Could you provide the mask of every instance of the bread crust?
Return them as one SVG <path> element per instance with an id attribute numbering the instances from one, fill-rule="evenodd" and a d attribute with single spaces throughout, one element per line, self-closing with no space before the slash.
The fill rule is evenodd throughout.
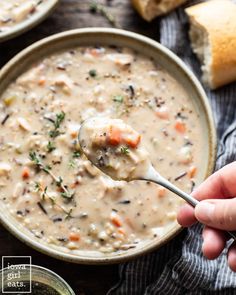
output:
<path id="1" fill-rule="evenodd" d="M 208 83 L 211 88 L 214 89 L 231 82 L 236 81 L 236 5 L 230 0 L 211 0 L 206 2 L 190 7 L 185 10 L 190 20 L 191 26 L 196 26 L 207 34 L 210 50 L 211 57 L 208 71 Z"/>
<path id="2" fill-rule="evenodd" d="M 179 6 L 187 1 L 188 0 L 132 0 L 132 3 L 135 8 L 139 13 L 145 20 L 150 21 L 154 19 L 156 17 L 165 14 Z"/>

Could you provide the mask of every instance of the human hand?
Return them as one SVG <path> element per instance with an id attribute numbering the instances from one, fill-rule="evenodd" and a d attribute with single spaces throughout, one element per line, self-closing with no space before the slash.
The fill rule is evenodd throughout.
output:
<path id="1" fill-rule="evenodd" d="M 200 201 L 202 201 L 194 208 L 187 204 L 180 209 L 178 213 L 177 219 L 180 224 L 185 227 L 188 227 L 198 221 L 205 225 L 202 235 L 203 237 L 203 241 L 202 250 L 205 257 L 209 259 L 214 259 L 218 257 L 224 249 L 228 236 L 224 231 L 236 231 L 236 162 L 234 162 L 224 167 L 212 175 L 201 184 L 191 195 Z M 233 243 L 228 251 L 228 264 L 233 271 L 236 271 L 236 243 Z"/>

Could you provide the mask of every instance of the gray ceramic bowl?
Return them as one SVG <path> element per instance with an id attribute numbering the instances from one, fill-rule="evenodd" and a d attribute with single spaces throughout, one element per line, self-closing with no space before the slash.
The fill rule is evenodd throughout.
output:
<path id="1" fill-rule="evenodd" d="M 203 163 L 201 163 L 200 180 L 202 180 L 212 172 L 214 167 L 216 150 L 216 135 L 212 115 L 207 98 L 202 87 L 191 71 L 185 65 L 179 58 L 170 51 L 158 43 L 150 39 L 140 35 L 126 31 L 114 29 L 93 28 L 68 31 L 55 35 L 37 42 L 24 50 L 6 64 L 4 68 L 0 71 L 0 95 L 7 88 L 8 84 L 14 80 L 28 67 L 39 59 L 54 52 L 76 46 L 93 45 L 113 45 L 130 47 L 152 57 L 174 77 L 182 84 L 189 94 L 189 98 L 193 100 L 194 107 L 198 109 L 201 115 L 200 119 L 202 127 L 202 135 L 204 139 L 205 148 L 202 152 Z M 14 220 L 4 208 L 0 208 L 0 215 L 2 223 L 9 231 L 25 243 L 43 253 L 64 260 L 77 263 L 88 264 L 106 264 L 124 261 L 146 253 L 162 246 L 176 235 L 182 228 L 177 224 L 160 239 L 156 239 L 142 244 L 134 249 L 130 249 L 125 252 L 106 254 L 95 252 L 82 251 L 76 255 L 69 252 L 63 252 L 58 248 L 53 247 L 43 244 L 32 238 L 26 230 Z"/>
<path id="2" fill-rule="evenodd" d="M 40 9 L 33 14 L 28 18 L 19 23 L 14 26 L 13 26 L 8 30 L 4 32 L 0 32 L 0 43 L 6 41 L 15 37 L 29 30 L 44 20 L 53 10 L 56 6 L 58 4 L 59 0 L 46 0 L 48 1 L 44 2 L 40 5 Z M 0 0 L 3 1 L 8 1 L 6 0 Z"/>

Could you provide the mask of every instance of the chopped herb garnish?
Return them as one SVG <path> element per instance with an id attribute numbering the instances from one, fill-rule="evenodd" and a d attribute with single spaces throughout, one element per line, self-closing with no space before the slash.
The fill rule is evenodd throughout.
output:
<path id="1" fill-rule="evenodd" d="M 30 150 L 29 156 L 30 160 L 35 164 L 37 168 L 43 171 L 48 174 L 49 174 L 50 169 L 51 171 L 51 166 L 49 165 L 44 165 L 42 161 L 40 156 L 35 153 L 37 152 L 31 151 Z"/>
<path id="2" fill-rule="evenodd" d="M 113 101 L 116 102 L 123 103 L 124 99 L 125 98 L 121 95 L 117 95 L 113 97 Z"/>
<path id="3" fill-rule="evenodd" d="M 48 187 L 46 186 L 43 191 L 41 195 L 41 196 L 44 201 L 47 195 L 47 191 Z"/>
<path id="4" fill-rule="evenodd" d="M 62 185 L 63 181 L 62 177 L 60 175 L 59 177 L 56 181 L 56 185 L 59 187 Z"/>
<path id="5" fill-rule="evenodd" d="M 81 154 L 79 151 L 74 151 L 73 154 L 73 156 L 71 157 L 76 158 L 80 158 Z"/>
<path id="6" fill-rule="evenodd" d="M 42 201 L 43 199 L 44 201 L 47 195 L 47 191 L 48 187 L 47 186 L 43 189 L 39 182 L 35 182 L 35 192 L 40 192 L 41 194 Z"/>
<path id="7" fill-rule="evenodd" d="M 56 114 L 56 119 L 57 120 L 53 121 L 54 129 L 49 132 L 49 136 L 52 138 L 54 138 L 60 135 L 61 133 L 59 129 L 61 125 L 62 121 L 63 122 L 65 118 L 65 114 L 63 111 L 60 113 Z"/>
<path id="8" fill-rule="evenodd" d="M 71 199 L 72 198 L 74 193 L 72 193 L 68 191 L 65 191 L 61 193 L 61 196 L 66 199 Z"/>
<path id="9" fill-rule="evenodd" d="M 70 169 L 71 168 L 75 168 L 76 166 L 76 164 L 74 160 L 70 160 L 68 165 Z"/>
<path id="10" fill-rule="evenodd" d="M 53 142 L 49 141 L 47 145 L 47 150 L 49 153 L 56 149 L 55 144 Z"/>
<path id="11" fill-rule="evenodd" d="M 90 77 L 91 77 L 95 78 L 97 75 L 97 71 L 95 69 L 91 69 L 89 72 Z"/>
<path id="12" fill-rule="evenodd" d="M 39 192 L 41 190 L 41 186 L 39 182 L 35 182 L 35 192 Z"/>
<path id="13" fill-rule="evenodd" d="M 122 146 L 120 150 L 122 154 L 126 154 L 125 155 L 129 154 L 129 148 L 124 146 Z"/>
<path id="14" fill-rule="evenodd" d="M 66 215 L 65 220 L 72 218 L 71 212 L 72 214 L 73 209 L 71 208 L 70 210 L 66 212 L 65 210 Z"/>

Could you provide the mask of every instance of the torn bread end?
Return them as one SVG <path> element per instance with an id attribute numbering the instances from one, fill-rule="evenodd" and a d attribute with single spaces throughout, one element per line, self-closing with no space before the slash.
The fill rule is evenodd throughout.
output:
<path id="1" fill-rule="evenodd" d="M 205 85 L 213 89 L 214 87 L 212 79 L 211 66 L 212 64 L 211 47 L 208 34 L 206 30 L 202 27 L 197 24 L 194 20 L 191 20 L 191 24 L 189 34 L 193 51 L 197 56 L 201 64 L 202 76 L 202 80 Z"/>
<path id="2" fill-rule="evenodd" d="M 132 2 L 135 8 L 145 20 L 150 21 L 154 19 L 156 17 L 165 14 L 179 6 L 187 1 L 188 0 L 132 0 Z"/>

